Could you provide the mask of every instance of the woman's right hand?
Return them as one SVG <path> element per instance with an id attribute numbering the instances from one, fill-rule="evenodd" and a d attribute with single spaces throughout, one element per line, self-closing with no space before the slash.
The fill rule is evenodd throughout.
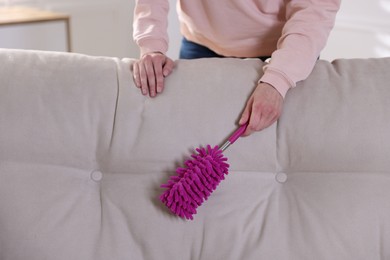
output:
<path id="1" fill-rule="evenodd" d="M 141 58 L 133 64 L 133 76 L 135 84 L 138 88 L 140 88 L 143 95 L 148 95 L 153 98 L 164 90 L 164 78 L 168 76 L 172 71 L 174 67 L 174 62 L 168 57 L 162 53 L 158 52 L 153 52 L 151 53 L 147 53 L 141 56 Z"/>

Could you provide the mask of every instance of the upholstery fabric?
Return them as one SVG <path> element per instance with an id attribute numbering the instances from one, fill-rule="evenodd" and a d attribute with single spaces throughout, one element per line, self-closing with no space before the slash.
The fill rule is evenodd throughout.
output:
<path id="1" fill-rule="evenodd" d="M 390 159 L 390 108 L 387 104 L 390 99 L 390 58 L 318 61 L 310 77 L 288 92 L 280 121 L 263 131 L 240 139 L 225 152 L 231 166 L 228 177 L 199 209 L 193 222 L 174 217 L 157 199 L 162 190 L 159 186 L 188 158 L 196 147 L 208 144 L 219 145 L 234 131 L 245 102 L 261 76 L 262 61 L 255 59 L 219 59 L 179 60 L 172 74 L 166 79 L 166 90 L 156 98 L 144 97 L 134 85 L 130 71 L 133 60 L 50 52 L 0 50 L 0 260 L 130 260 L 177 260 L 194 259 L 255 260 L 261 259 L 290 260 L 377 260 L 390 259 Z"/>

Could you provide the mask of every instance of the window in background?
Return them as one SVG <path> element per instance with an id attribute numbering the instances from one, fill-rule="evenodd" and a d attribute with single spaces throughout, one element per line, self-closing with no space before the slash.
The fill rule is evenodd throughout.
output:
<path id="1" fill-rule="evenodd" d="M 378 41 L 378 45 L 375 49 L 376 53 L 379 57 L 390 57 L 390 22 L 388 22 L 388 23 L 383 30 L 379 31 L 376 36 L 376 37 Z M 380 9 L 384 12 L 387 17 L 390 17 L 390 0 L 380 0 L 379 5 Z M 386 19 L 389 21 L 390 19 Z"/>

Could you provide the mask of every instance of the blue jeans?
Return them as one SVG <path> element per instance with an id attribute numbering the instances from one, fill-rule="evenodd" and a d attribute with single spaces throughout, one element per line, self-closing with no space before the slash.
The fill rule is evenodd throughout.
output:
<path id="1" fill-rule="evenodd" d="M 220 58 L 226 57 L 218 54 L 206 47 L 193 42 L 189 41 L 183 37 L 179 56 L 180 59 L 192 59 L 207 58 L 211 58 L 215 57 Z M 271 57 L 268 56 L 263 56 L 259 57 L 256 57 L 264 61 L 269 58 Z"/>

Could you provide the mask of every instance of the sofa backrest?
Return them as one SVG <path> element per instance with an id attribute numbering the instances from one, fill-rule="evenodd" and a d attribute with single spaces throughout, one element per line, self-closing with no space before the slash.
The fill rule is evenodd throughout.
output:
<path id="1" fill-rule="evenodd" d="M 178 259 L 277 259 L 385 259 L 389 258 L 390 223 L 389 177 L 390 161 L 390 107 L 387 102 L 390 98 L 390 58 L 325 61 L 318 61 L 309 78 L 287 93 L 280 121 L 263 131 L 240 139 L 225 152 L 230 164 L 230 174 L 201 208 L 193 221 L 185 221 L 170 214 L 157 199 L 162 190 L 159 185 L 167 180 L 198 146 L 221 144 L 237 128 L 237 122 L 247 99 L 261 76 L 263 63 L 256 59 L 218 59 L 178 60 L 172 74 L 167 78 L 164 92 L 155 99 L 142 96 L 132 81 L 131 65 L 134 60 L 49 52 L 0 50 L 0 260 L 88 259 Z"/>

